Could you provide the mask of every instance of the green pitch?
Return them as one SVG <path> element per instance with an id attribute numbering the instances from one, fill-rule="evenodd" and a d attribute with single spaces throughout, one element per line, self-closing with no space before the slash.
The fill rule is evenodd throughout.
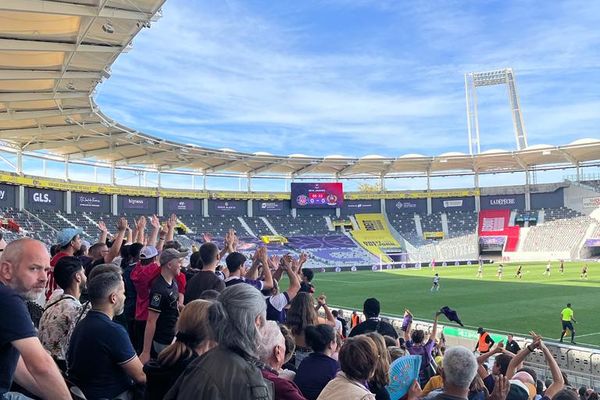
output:
<path id="1" fill-rule="evenodd" d="M 514 278 L 517 264 L 505 264 L 502 281 L 496 276 L 498 263 L 484 266 L 483 279 L 476 278 L 478 266 L 444 267 L 439 266 L 434 270 L 440 274 L 440 291 L 430 292 L 434 273 L 429 267 L 419 270 L 367 271 L 317 274 L 313 282 L 318 294 L 325 293 L 330 304 L 361 311 L 364 298 L 377 297 L 382 304 L 382 314 L 401 316 L 405 308 L 410 309 L 417 319 L 431 320 L 436 310 L 446 305 L 457 310 L 465 326 L 474 327 L 480 326 L 499 333 L 510 332 L 523 337 L 532 329 L 548 339 L 558 340 L 561 331 L 560 312 L 568 302 L 572 303 L 575 318 L 576 342 L 582 345 L 600 346 L 600 263 L 589 263 L 588 280 L 580 280 L 580 274 L 583 264 L 579 262 L 565 263 L 565 273 L 560 275 L 558 262 L 552 262 L 551 277 L 544 276 L 545 263 L 523 263 L 523 279 Z"/>

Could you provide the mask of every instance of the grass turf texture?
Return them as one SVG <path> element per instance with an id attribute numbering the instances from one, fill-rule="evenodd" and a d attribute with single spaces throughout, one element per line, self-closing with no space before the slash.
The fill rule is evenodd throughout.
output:
<path id="1" fill-rule="evenodd" d="M 561 330 L 560 311 L 570 302 L 574 311 L 576 336 L 576 342 L 581 345 L 600 346 L 600 318 L 598 314 L 600 303 L 600 263 L 588 263 L 588 280 L 580 280 L 580 273 L 584 263 L 578 262 L 565 263 L 565 273 L 560 275 L 558 263 L 553 261 L 550 278 L 543 275 L 546 263 L 523 263 L 523 276 L 521 280 L 514 278 L 518 264 L 504 263 L 503 280 L 496 277 L 498 263 L 484 266 L 483 278 L 476 278 L 478 265 L 455 267 L 436 267 L 434 271 L 440 274 L 440 292 L 430 292 L 434 273 L 430 268 L 383 271 L 367 271 L 317 274 L 313 282 L 316 287 L 316 294 L 326 293 L 329 304 L 351 309 L 362 310 L 364 299 L 374 296 L 380 301 L 383 315 L 401 316 L 405 308 L 411 309 L 416 319 L 431 320 L 436 310 L 446 305 L 456 310 L 465 326 L 474 327 L 480 326 L 499 333 L 511 332 L 519 336 L 527 336 L 532 329 L 547 339 L 559 340 Z M 448 323 L 442 315 L 439 321 Z"/>

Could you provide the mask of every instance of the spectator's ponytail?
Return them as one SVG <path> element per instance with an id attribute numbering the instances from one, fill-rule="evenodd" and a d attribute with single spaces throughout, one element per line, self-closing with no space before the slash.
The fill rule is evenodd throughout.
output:
<path id="1" fill-rule="evenodd" d="M 163 366 L 172 366 L 180 360 L 190 357 L 202 343 L 213 338 L 212 332 L 208 323 L 208 314 L 211 307 L 211 302 L 203 300 L 194 300 L 185 306 L 176 325 L 177 332 L 175 341 L 161 352 L 158 357 L 158 362 Z"/>

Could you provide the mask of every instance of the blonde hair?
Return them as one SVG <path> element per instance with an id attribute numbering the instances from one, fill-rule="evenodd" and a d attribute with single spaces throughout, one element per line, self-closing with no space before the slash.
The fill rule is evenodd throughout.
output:
<path id="1" fill-rule="evenodd" d="M 375 366 L 375 371 L 373 376 L 372 381 L 382 386 L 387 386 L 390 381 L 389 376 L 390 362 L 391 362 L 389 353 L 382 335 L 376 332 L 369 332 L 364 335 L 373 340 L 377 348 L 378 354 L 378 359 Z"/>
<path id="2" fill-rule="evenodd" d="M 161 352 L 158 356 L 158 362 L 163 366 L 171 366 L 180 360 L 191 356 L 202 342 L 212 339 L 213 335 L 208 322 L 208 311 L 212 302 L 205 300 L 194 300 L 186 305 L 181 313 L 176 325 L 177 333 L 175 341 Z"/>

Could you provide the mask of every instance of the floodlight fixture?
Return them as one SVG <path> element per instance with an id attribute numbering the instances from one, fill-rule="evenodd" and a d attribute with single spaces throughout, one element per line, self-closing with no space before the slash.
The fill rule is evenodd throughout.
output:
<path id="1" fill-rule="evenodd" d="M 471 155 L 481 153 L 479 121 L 478 114 L 478 108 L 477 87 L 500 85 L 506 85 L 508 92 L 509 104 L 512 117 L 517 150 L 522 150 L 528 147 L 525 128 L 516 86 L 515 77 L 512 68 L 501 69 L 482 72 L 473 72 L 465 74 L 465 90 L 467 114 L 467 123 L 469 146 L 469 151 Z"/>

